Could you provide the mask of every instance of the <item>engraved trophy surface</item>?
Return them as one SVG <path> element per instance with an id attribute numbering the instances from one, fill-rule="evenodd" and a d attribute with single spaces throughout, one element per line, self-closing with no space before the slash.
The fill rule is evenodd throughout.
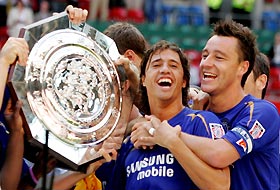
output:
<path id="1" fill-rule="evenodd" d="M 119 75 L 113 63 L 119 56 L 115 42 L 108 37 L 87 24 L 74 25 L 70 22 L 66 13 L 61 13 L 25 27 L 20 31 L 20 37 L 25 38 L 28 43 L 31 50 L 26 68 L 16 64 L 10 75 L 10 85 L 15 93 L 16 98 L 23 102 L 22 110 L 25 118 L 25 125 L 24 127 L 28 142 L 37 146 L 43 146 L 46 142 L 46 131 L 50 132 L 48 136 L 48 144 L 49 150 L 55 157 L 69 168 L 75 170 L 84 170 L 87 164 L 101 158 L 94 149 L 94 146 L 105 140 L 112 132 L 120 119 L 122 100 Z"/>

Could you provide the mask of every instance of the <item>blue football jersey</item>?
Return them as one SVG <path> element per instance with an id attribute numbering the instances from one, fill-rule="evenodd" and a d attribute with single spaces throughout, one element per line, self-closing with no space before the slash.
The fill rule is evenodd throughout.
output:
<path id="1" fill-rule="evenodd" d="M 192 181 L 173 155 L 168 149 L 156 145 L 152 150 L 134 149 L 133 145 L 130 141 L 125 149 L 129 149 L 129 153 L 126 154 L 123 160 L 124 165 L 125 181 L 123 185 L 125 185 L 125 189 L 134 190 L 149 190 L 162 189 L 160 190 L 169 189 L 176 190 L 199 189 Z M 195 111 L 185 107 L 181 112 L 167 122 L 172 126 L 181 125 L 182 131 L 191 134 L 211 138 L 219 138 L 223 136 L 225 132 L 218 118 L 213 113 L 204 111 Z M 118 187 L 114 186 L 117 189 L 122 189 Z M 115 178 L 117 181 L 119 178 Z"/>
<path id="2" fill-rule="evenodd" d="M 267 101 L 258 99 L 248 94 L 240 103 L 233 108 L 223 113 L 216 114 L 221 120 L 224 126 L 228 130 L 223 138 L 230 142 L 236 149 L 240 155 L 240 159 L 233 163 L 233 167 L 231 169 L 231 190 L 242 190 L 268 189 L 279 190 L 279 128 L 280 124 L 278 111 L 274 105 Z"/>

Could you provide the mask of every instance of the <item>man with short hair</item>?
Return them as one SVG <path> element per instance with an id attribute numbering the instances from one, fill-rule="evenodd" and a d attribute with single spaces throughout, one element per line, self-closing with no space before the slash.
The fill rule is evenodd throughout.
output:
<path id="1" fill-rule="evenodd" d="M 252 95 L 258 98 L 263 99 L 264 99 L 266 92 L 268 84 L 270 73 L 270 63 L 268 57 L 264 54 L 260 52 L 256 54 L 256 57 L 254 67 L 252 71 L 248 77 L 245 84 L 244 89 L 245 93 L 251 94 Z"/>
<path id="2" fill-rule="evenodd" d="M 202 160 L 217 168 L 232 165 L 231 172 L 231 189 L 279 189 L 279 115 L 275 106 L 267 101 L 258 99 L 250 95 L 246 95 L 243 89 L 247 78 L 254 66 L 255 56 L 258 51 L 253 33 L 246 27 L 233 21 L 225 21 L 217 24 L 214 28 L 214 32 L 202 52 L 202 58 L 200 66 L 201 78 L 201 88 L 210 95 L 210 99 L 209 110 L 214 112 L 221 120 L 228 129 L 225 135 L 220 139 L 213 141 L 197 137 L 186 135 L 185 142 Z"/>

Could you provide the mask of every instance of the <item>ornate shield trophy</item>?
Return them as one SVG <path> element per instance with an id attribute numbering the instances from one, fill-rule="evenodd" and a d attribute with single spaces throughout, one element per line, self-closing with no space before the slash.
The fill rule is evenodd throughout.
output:
<path id="1" fill-rule="evenodd" d="M 94 149 L 95 146 L 103 141 L 112 133 L 120 119 L 122 100 L 119 75 L 116 68 L 113 63 L 119 56 L 118 50 L 113 40 L 85 23 L 78 25 L 74 25 L 70 22 L 66 13 L 61 13 L 27 26 L 21 30 L 20 36 L 26 39 L 31 50 L 29 57 L 27 66 L 23 67 L 16 65 L 10 73 L 10 85 L 14 91 L 15 97 L 23 102 L 24 127 L 28 142 L 34 147 L 43 147 L 44 144 L 48 144 L 49 152 L 58 159 L 63 167 L 74 170 L 84 170 L 88 164 L 101 158 Z M 48 132 L 48 138 L 46 138 L 46 132 Z M 24 152 L 32 151 L 29 149 Z"/>

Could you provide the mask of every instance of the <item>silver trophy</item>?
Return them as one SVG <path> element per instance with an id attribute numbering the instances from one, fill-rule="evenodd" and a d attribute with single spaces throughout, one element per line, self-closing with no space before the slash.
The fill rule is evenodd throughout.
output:
<path id="1" fill-rule="evenodd" d="M 120 73 L 114 65 L 113 61 L 119 57 L 118 50 L 114 41 L 88 24 L 75 25 L 70 22 L 66 13 L 61 13 L 27 26 L 21 30 L 20 36 L 26 39 L 31 50 L 29 57 L 27 66 L 23 67 L 19 65 L 15 65 L 10 74 L 10 85 L 14 92 L 14 97 L 21 100 L 23 104 L 22 112 L 25 119 L 25 131 L 28 143 L 32 145 L 31 147 L 42 147 L 47 143 L 50 153 L 56 157 L 64 167 L 74 170 L 84 170 L 88 164 L 102 158 L 97 153 L 95 146 L 105 140 L 113 131 L 120 121 L 122 106 L 122 101 L 120 79 Z M 46 132 L 49 132 L 46 139 Z"/>

